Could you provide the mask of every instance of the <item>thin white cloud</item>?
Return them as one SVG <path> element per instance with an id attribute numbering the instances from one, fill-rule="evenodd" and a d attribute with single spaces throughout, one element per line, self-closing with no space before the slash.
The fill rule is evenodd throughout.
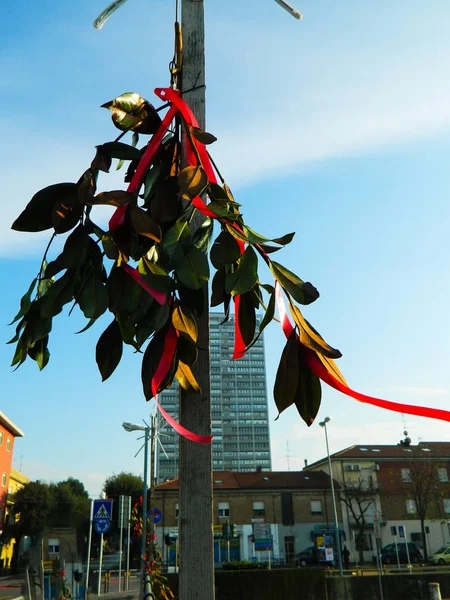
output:
<path id="1" fill-rule="evenodd" d="M 415 396 L 426 397 L 440 397 L 449 395 L 449 390 L 445 388 L 422 387 L 418 386 L 405 386 L 393 385 L 388 387 L 393 391 Z"/>

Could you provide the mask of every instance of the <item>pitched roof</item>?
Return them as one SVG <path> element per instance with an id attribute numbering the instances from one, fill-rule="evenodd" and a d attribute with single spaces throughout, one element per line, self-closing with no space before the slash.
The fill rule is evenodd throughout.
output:
<path id="1" fill-rule="evenodd" d="M 235 489 L 246 490 L 265 490 L 263 489 L 278 490 L 330 490 L 330 478 L 325 472 L 313 472 L 287 471 L 238 472 L 224 471 L 215 471 L 213 474 L 213 488 L 216 490 L 224 489 L 229 490 Z M 178 489 L 178 478 L 173 480 L 159 484 L 156 488 L 158 490 Z M 334 486 L 338 487 L 339 485 L 336 481 Z"/>
<path id="2" fill-rule="evenodd" d="M 367 460 L 372 462 L 386 460 L 415 458 L 420 459 L 450 460 L 450 442 L 421 442 L 417 445 L 411 445 L 407 446 L 399 445 L 354 445 L 337 452 L 330 455 L 332 460 Z M 325 457 L 308 465 L 305 469 L 309 469 L 327 462 L 327 457 Z"/>

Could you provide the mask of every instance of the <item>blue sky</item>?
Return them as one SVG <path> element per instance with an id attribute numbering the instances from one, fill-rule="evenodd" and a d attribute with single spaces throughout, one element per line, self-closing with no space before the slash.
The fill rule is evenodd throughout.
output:
<path id="1" fill-rule="evenodd" d="M 246 220 L 255 229 L 272 237 L 296 230 L 294 241 L 278 256 L 281 262 L 318 287 L 322 297 L 303 312 L 326 339 L 344 353 L 339 365 L 351 386 L 359 391 L 400 402 L 448 408 L 450 396 L 449 353 L 450 318 L 448 309 L 450 260 L 449 216 L 450 84 L 448 77 L 450 5 L 445 0 L 377 2 L 315 0 L 296 5 L 305 18 L 298 23 L 271 0 L 231 0 L 226 3 L 206 0 L 208 128 L 219 140 L 210 150 L 243 209 Z M 2 279 L 0 339 L 9 340 L 14 332 L 6 325 L 16 313 L 19 300 L 36 272 L 48 235 L 14 233 L 9 226 L 36 191 L 52 183 L 77 180 L 92 158 L 94 145 L 113 139 L 116 133 L 102 104 L 126 91 L 135 91 L 154 102 L 153 88 L 168 85 L 168 65 L 172 55 L 174 2 L 167 0 L 129 0 L 99 32 L 90 25 L 106 4 L 99 0 L 68 3 L 15 1 L 2 10 L 0 55 L 2 107 L 0 125 L 3 141 L 0 147 L 2 214 L 0 226 L 0 260 Z M 50 365 L 40 374 L 32 361 L 11 373 L 12 346 L 0 345 L 0 407 L 27 435 L 17 442 L 14 464 L 33 478 L 61 479 L 71 475 L 82 479 L 92 494 L 97 496 L 107 475 L 123 470 L 142 472 L 141 458 L 132 458 L 140 443 L 120 427 L 123 420 L 140 422 L 150 411 L 140 391 L 140 360 L 129 352 L 112 378 L 102 385 L 94 361 L 94 345 L 108 318 L 79 337 L 81 318 L 60 316 L 53 328 Z M 403 433 L 402 415 L 372 408 L 325 388 L 319 417 L 332 416 L 329 433 L 332 452 L 354 443 L 396 443 Z M 324 435 L 316 423 L 308 430 L 292 408 L 271 424 L 274 469 L 286 469 L 288 440 L 291 470 L 324 455 Z M 405 416 L 405 423 L 413 439 L 449 440 L 449 424 Z M 266 333 L 268 384 L 271 391 L 284 338 L 275 322 Z M 117 188 L 121 177 L 113 175 L 99 181 L 104 190 Z M 272 420 L 277 415 L 269 394 Z"/>

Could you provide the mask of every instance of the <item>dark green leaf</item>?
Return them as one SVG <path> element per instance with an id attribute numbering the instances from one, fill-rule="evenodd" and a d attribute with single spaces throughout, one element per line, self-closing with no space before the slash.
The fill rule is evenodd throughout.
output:
<path id="1" fill-rule="evenodd" d="M 16 328 L 14 337 L 6 343 L 9 344 L 15 343 L 18 341 L 21 330 L 25 327 L 26 323 L 26 319 L 22 318 L 17 325 Z"/>
<path id="2" fill-rule="evenodd" d="M 166 328 L 153 335 L 154 336 L 148 345 L 145 351 L 142 362 L 141 375 L 144 395 L 147 400 L 149 400 L 153 397 L 153 393 L 151 387 L 152 380 L 160 362 L 164 349 L 165 337 L 167 330 Z"/>
<path id="3" fill-rule="evenodd" d="M 36 286 L 37 278 L 35 278 L 31 283 L 27 291 L 21 299 L 20 304 L 20 310 L 9 325 L 13 324 L 24 316 L 28 311 L 31 305 L 31 296 Z"/>
<path id="4" fill-rule="evenodd" d="M 193 236 L 193 244 L 199 249 L 205 253 L 208 251 L 213 230 L 213 222 L 208 216 L 203 222 L 201 226 L 198 228 Z"/>
<path id="5" fill-rule="evenodd" d="M 227 275 L 225 283 L 225 291 L 233 295 L 242 294 L 252 289 L 258 280 L 258 274 L 257 270 L 258 266 L 258 261 L 256 253 L 251 246 L 248 246 L 239 260 L 238 267 L 234 273 Z"/>
<path id="6" fill-rule="evenodd" d="M 130 277 L 122 267 L 113 267 L 110 272 L 107 282 L 107 288 L 109 300 L 109 310 L 112 312 L 122 312 L 131 313 L 139 306 L 143 292 L 143 288 Z"/>
<path id="7" fill-rule="evenodd" d="M 98 146 L 96 154 L 94 158 L 91 163 L 91 168 L 95 170 L 99 170 L 103 172 L 109 173 L 112 161 L 111 157 L 104 154 L 102 150 L 102 146 Z"/>
<path id="8" fill-rule="evenodd" d="M 170 308 L 168 303 L 160 305 L 154 301 L 147 312 L 136 324 L 136 338 L 138 346 L 141 347 L 144 342 L 154 333 L 159 331 L 164 328 L 168 321 L 170 316 Z"/>
<path id="9" fill-rule="evenodd" d="M 197 127 L 191 127 L 190 130 L 194 138 L 201 143 L 205 145 L 208 145 L 213 143 L 218 140 L 215 136 Z"/>
<path id="10" fill-rule="evenodd" d="M 30 311 L 27 315 L 26 325 L 23 331 L 22 335 L 24 346 L 29 347 L 31 346 L 41 339 L 47 336 L 51 332 L 52 326 L 52 318 L 43 318 L 37 308 L 36 310 Z"/>
<path id="11" fill-rule="evenodd" d="M 159 163 L 152 166 L 149 170 L 144 181 L 144 190 L 145 206 L 149 208 L 149 201 L 153 196 L 156 191 L 156 188 L 158 183 L 164 175 L 166 170 L 166 165 L 162 163 Z M 154 217 L 156 222 L 160 222 L 154 215 Z M 177 185 L 178 188 L 178 182 Z"/>
<path id="12" fill-rule="evenodd" d="M 256 325 L 256 315 L 251 292 L 244 293 L 240 297 L 238 317 L 239 328 L 241 332 L 242 338 L 246 346 L 250 344 L 254 338 Z"/>
<path id="13" fill-rule="evenodd" d="M 43 318 L 48 318 L 55 316 L 61 312 L 64 305 L 72 301 L 74 297 L 74 275 L 73 271 L 66 271 L 66 273 L 52 284 L 48 289 L 45 295 L 41 296 L 41 313 Z"/>
<path id="14" fill-rule="evenodd" d="M 78 201 L 76 195 L 60 201 L 58 201 L 53 205 L 52 214 L 52 224 L 56 234 L 61 234 L 66 233 L 75 227 L 80 220 L 83 212 L 83 206 Z"/>
<path id="15" fill-rule="evenodd" d="M 154 289 L 158 291 L 162 291 L 167 293 L 172 290 L 173 281 L 171 277 L 158 265 L 143 257 L 139 262 L 138 268 L 139 272 L 145 281 Z"/>
<path id="16" fill-rule="evenodd" d="M 302 281 L 299 277 L 289 270 L 275 261 L 271 261 L 269 266 L 274 276 L 286 292 L 290 294 L 299 304 L 307 305 L 315 301 L 319 296 L 319 292 L 311 283 Z"/>
<path id="17" fill-rule="evenodd" d="M 102 192 L 98 194 L 90 200 L 89 205 L 104 205 L 116 207 L 120 207 L 131 203 L 131 204 L 135 203 L 136 195 L 133 193 L 122 190 L 115 190 L 108 192 Z"/>
<path id="18" fill-rule="evenodd" d="M 295 233 L 290 233 L 278 238 L 272 239 L 266 237 L 261 235 L 253 230 L 244 224 L 243 228 L 245 234 L 249 242 L 256 244 L 263 244 L 267 242 L 274 242 L 283 245 L 290 243 L 294 237 Z"/>
<path id="19" fill-rule="evenodd" d="M 110 159 L 133 160 L 140 160 L 142 155 L 142 151 L 130 145 L 120 142 L 109 142 L 97 147 L 103 155 L 112 158 Z"/>
<path id="20" fill-rule="evenodd" d="M 89 319 L 97 318 L 103 314 L 107 310 L 109 301 L 106 287 L 99 277 L 92 274 L 88 279 L 81 292 L 77 300 L 80 307 L 85 317 Z"/>
<path id="21" fill-rule="evenodd" d="M 210 259 L 214 267 L 218 269 L 225 265 L 229 265 L 235 263 L 241 256 L 240 246 L 234 237 L 227 231 L 222 231 L 212 245 L 210 253 Z"/>
<path id="22" fill-rule="evenodd" d="M 66 267 L 62 252 L 55 260 L 48 263 L 45 269 L 44 276 L 45 279 L 51 279 L 66 268 Z M 41 295 L 42 295 L 46 292 L 42 292 Z"/>
<path id="23" fill-rule="evenodd" d="M 120 327 L 115 319 L 114 319 L 100 337 L 96 346 L 96 361 L 103 381 L 109 378 L 116 368 L 121 360 L 123 349 L 123 345 Z"/>
<path id="24" fill-rule="evenodd" d="M 53 223 L 52 216 L 54 205 L 61 202 L 71 201 L 76 200 L 77 194 L 77 184 L 73 183 L 61 183 L 46 187 L 35 194 L 24 210 L 12 225 L 12 229 L 19 231 L 36 232 L 52 228 Z"/>
<path id="25" fill-rule="evenodd" d="M 199 289 L 209 280 L 209 265 L 206 255 L 194 246 L 192 246 L 185 256 L 183 260 L 176 269 L 176 273 L 179 280 L 186 286 L 192 289 Z"/>
<path id="26" fill-rule="evenodd" d="M 207 301 L 205 298 L 205 289 L 201 288 L 196 290 L 191 289 L 185 286 L 180 282 L 178 282 L 178 292 L 181 304 L 189 309 L 196 314 L 197 318 L 200 318 L 204 311 L 206 305 L 207 308 Z"/>
<path id="27" fill-rule="evenodd" d="M 132 139 L 132 146 L 135 147 L 136 147 L 139 142 L 139 134 L 137 132 L 133 132 Z"/>
<path id="28" fill-rule="evenodd" d="M 289 338 L 283 350 L 276 376 L 274 388 L 274 399 L 279 413 L 281 413 L 287 408 L 293 404 L 295 400 L 299 379 L 299 346 L 294 329 Z"/>
<path id="29" fill-rule="evenodd" d="M 152 239 L 158 242 L 160 242 L 162 238 L 161 228 L 155 224 L 148 212 L 143 209 L 134 206 L 130 211 L 130 218 L 132 226 L 137 233 L 141 235 Z"/>
<path id="30" fill-rule="evenodd" d="M 90 168 L 85 171 L 80 179 L 77 184 L 77 198 L 78 202 L 82 204 L 86 204 L 90 202 L 96 191 L 98 170 L 96 169 Z"/>
<path id="31" fill-rule="evenodd" d="M 80 224 L 68 237 L 65 243 L 63 251 L 61 256 L 66 268 L 77 268 L 83 265 L 86 261 L 90 245 L 90 238 L 85 227 Z"/>
<path id="32" fill-rule="evenodd" d="M 320 380 L 306 365 L 300 356 L 299 363 L 299 379 L 294 401 L 300 415 L 308 427 L 312 425 L 319 411 L 321 402 L 321 385 Z"/>
<path id="33" fill-rule="evenodd" d="M 150 213 L 155 223 L 160 224 L 172 223 L 180 216 L 181 208 L 180 192 L 177 177 L 173 176 L 157 182 L 153 187 L 154 191 L 151 200 L 148 204 Z M 149 197 L 146 192 L 146 199 Z M 159 173 L 155 171 L 155 176 Z M 163 167 L 161 165 L 160 172 Z M 156 171 L 155 168 L 151 170 Z"/>
<path id="34" fill-rule="evenodd" d="M 198 351 L 196 343 L 191 339 L 184 336 L 180 336 L 178 342 L 178 356 L 180 361 L 187 365 L 191 367 L 196 363 L 198 356 Z"/>
<path id="35" fill-rule="evenodd" d="M 225 267 L 217 271 L 213 278 L 212 285 L 211 307 L 219 306 L 221 304 L 227 299 L 231 298 L 231 295 L 225 292 L 225 286 L 226 274 Z"/>
<path id="36" fill-rule="evenodd" d="M 28 348 L 28 356 L 36 362 L 41 371 L 48 363 L 50 356 L 50 354 L 47 347 L 49 338 L 48 335 L 39 340 L 32 346 Z"/>
<path id="37" fill-rule="evenodd" d="M 191 237 L 189 225 L 186 221 L 182 220 L 175 223 L 164 235 L 162 243 L 162 249 L 171 267 L 175 267 L 183 262 L 186 252 L 190 246 Z"/>
<path id="38" fill-rule="evenodd" d="M 119 256 L 119 251 L 110 234 L 106 234 L 101 237 L 102 245 L 105 254 L 109 259 L 113 260 L 117 260 Z"/>

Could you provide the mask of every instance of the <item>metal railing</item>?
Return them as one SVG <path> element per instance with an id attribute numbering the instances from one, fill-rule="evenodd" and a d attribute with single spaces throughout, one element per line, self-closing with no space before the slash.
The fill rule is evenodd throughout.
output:
<path id="1" fill-rule="evenodd" d="M 155 600 L 155 596 L 152 592 L 151 579 L 150 573 L 146 573 L 144 583 L 144 592 L 142 600 Z"/>

